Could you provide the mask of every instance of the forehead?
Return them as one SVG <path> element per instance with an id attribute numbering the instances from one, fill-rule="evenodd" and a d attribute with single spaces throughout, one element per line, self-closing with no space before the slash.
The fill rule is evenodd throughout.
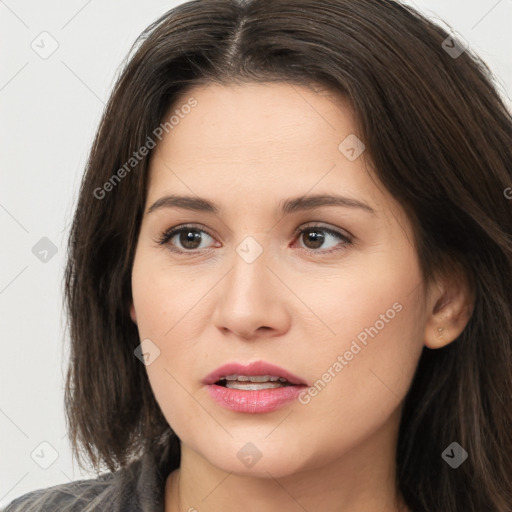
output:
<path id="1" fill-rule="evenodd" d="M 186 153 L 192 149 L 213 157 L 222 152 L 229 151 L 234 159 L 238 156 L 252 156 L 256 162 L 278 152 L 290 152 L 301 154 L 308 150 L 321 150 L 333 144 L 337 147 L 336 140 L 345 133 L 355 131 L 352 110 L 348 102 L 340 95 L 322 88 L 315 92 L 306 87 L 284 83 L 268 83 L 258 84 L 251 83 L 240 85 L 231 84 L 226 85 L 214 84 L 192 88 L 178 98 L 170 110 L 170 114 L 179 112 L 192 96 L 198 104 L 174 126 L 162 144 L 182 159 L 193 156 Z"/>
<path id="2" fill-rule="evenodd" d="M 164 193 L 175 193 L 232 200 L 243 201 L 246 206 L 263 207 L 262 198 L 273 207 L 284 198 L 312 193 L 338 193 L 370 202 L 376 211 L 389 207 L 393 199 L 369 176 L 368 161 L 363 152 L 358 159 L 348 159 L 339 144 L 356 136 L 357 128 L 354 113 L 349 103 L 340 94 L 324 89 L 316 89 L 285 83 L 265 83 L 261 84 L 227 85 L 213 84 L 191 88 L 176 100 L 167 117 L 174 115 L 175 123 L 159 144 L 151 161 L 148 195 L 148 202 L 153 202 Z M 188 104 L 195 104 L 193 108 L 183 108 Z"/>

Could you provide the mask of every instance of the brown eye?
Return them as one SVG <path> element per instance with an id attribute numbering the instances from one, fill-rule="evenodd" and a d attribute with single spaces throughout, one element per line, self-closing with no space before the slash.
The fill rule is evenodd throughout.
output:
<path id="1" fill-rule="evenodd" d="M 317 253 L 327 253 L 341 249 L 352 243 L 352 239 L 348 236 L 335 230 L 321 226 L 312 226 L 301 229 L 299 232 L 299 238 L 306 250 Z M 338 241 L 336 244 L 336 238 Z"/>
<path id="2" fill-rule="evenodd" d="M 158 241 L 159 245 L 166 245 L 175 252 L 190 252 L 202 249 L 208 248 L 201 245 L 203 241 L 209 238 L 214 239 L 207 232 L 201 229 L 193 227 L 174 228 L 163 233 Z"/>
<path id="3" fill-rule="evenodd" d="M 325 235 L 321 233 L 321 231 L 317 229 L 308 229 L 302 232 L 302 238 L 305 244 L 308 249 L 320 249 L 325 240 Z"/>
<path id="4" fill-rule="evenodd" d="M 197 230 L 192 230 L 189 229 L 182 231 L 178 234 L 178 238 L 179 242 L 184 248 L 192 250 L 196 249 L 200 246 L 201 240 L 201 236 Z"/>

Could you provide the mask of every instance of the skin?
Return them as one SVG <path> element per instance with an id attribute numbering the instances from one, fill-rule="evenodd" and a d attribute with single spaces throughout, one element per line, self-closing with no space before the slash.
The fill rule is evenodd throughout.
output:
<path id="1" fill-rule="evenodd" d="M 182 466 L 168 476 L 165 492 L 165 512 L 190 511 L 262 511 L 298 512 L 305 510 L 357 512 L 406 510 L 395 488 L 395 449 L 401 409 L 424 345 L 435 350 L 455 340 L 466 324 L 470 315 L 468 287 L 447 277 L 427 285 L 422 278 L 411 225 L 403 210 L 375 178 L 366 152 L 352 162 L 337 148 L 349 134 L 358 134 L 354 116 L 347 102 L 335 93 L 282 83 L 276 84 L 212 85 L 192 88 L 177 103 L 178 107 L 193 96 L 199 104 L 162 139 L 152 156 L 146 206 L 134 260 L 132 320 L 137 324 L 141 340 L 149 338 L 161 353 L 146 369 L 152 388 L 164 415 L 182 442 Z M 350 348 L 357 335 L 377 322 L 396 302 L 402 307 L 355 356 L 306 404 L 294 401 L 275 411 L 261 414 L 236 413 L 213 402 L 201 380 L 224 363 L 264 360 L 287 369 L 312 385 Z M 280 215 L 277 208 L 286 198 L 331 192 L 366 203 L 374 213 L 362 208 L 327 206 Z M 169 207 L 147 212 L 156 201 L 169 194 L 200 196 L 218 205 L 218 214 Z M 178 235 L 163 246 L 156 240 L 169 228 L 194 223 L 202 242 L 185 246 L 187 239 Z M 248 235 L 256 240 L 263 252 L 249 264 L 235 250 Z M 258 462 L 248 469 L 236 455 L 250 441 L 263 454 Z M 301 235 L 294 231 L 313 224 L 353 235 L 352 244 L 317 228 Z M 325 235 L 323 243 L 311 241 L 311 231 Z"/>

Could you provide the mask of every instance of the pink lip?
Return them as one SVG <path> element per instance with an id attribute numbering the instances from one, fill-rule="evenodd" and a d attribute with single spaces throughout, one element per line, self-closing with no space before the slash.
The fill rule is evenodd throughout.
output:
<path id="1" fill-rule="evenodd" d="M 302 379 L 282 368 L 262 361 L 257 361 L 244 366 L 238 363 L 229 363 L 220 367 L 208 375 L 203 381 L 211 397 L 220 405 L 236 412 L 249 413 L 260 413 L 269 412 L 281 407 L 298 397 L 300 393 L 307 385 Z M 271 375 L 285 378 L 294 386 L 287 386 L 279 388 L 256 390 L 244 390 L 232 389 L 214 384 L 224 376 L 232 374 L 255 376 Z"/>
<path id="2" fill-rule="evenodd" d="M 278 366 L 262 361 L 257 361 L 244 365 L 235 362 L 226 364 L 218 368 L 208 375 L 202 382 L 206 384 L 214 384 L 220 379 L 225 376 L 234 374 L 252 376 L 261 376 L 268 375 L 282 377 L 286 379 L 292 384 L 303 385 L 307 385 L 302 379 L 297 376 Z"/>

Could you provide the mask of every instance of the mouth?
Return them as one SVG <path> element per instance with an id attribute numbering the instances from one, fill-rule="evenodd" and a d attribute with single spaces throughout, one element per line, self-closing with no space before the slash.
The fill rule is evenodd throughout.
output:
<path id="1" fill-rule="evenodd" d="M 249 391 L 253 390 L 272 389 L 290 386 L 308 386 L 304 380 L 285 369 L 275 365 L 262 361 L 257 361 L 245 365 L 235 362 L 226 364 L 218 368 L 208 375 L 202 382 L 207 385 L 214 385 L 232 389 L 246 390 Z"/>
<path id="2" fill-rule="evenodd" d="M 272 389 L 295 385 L 290 382 L 284 377 L 269 375 L 258 376 L 254 375 L 247 375 L 231 374 L 223 377 L 216 382 L 215 385 L 227 388 L 249 391 L 256 391 L 266 389 Z"/>
<path id="3" fill-rule="evenodd" d="M 237 363 L 229 363 L 222 366 L 208 375 L 203 381 L 210 396 L 217 404 L 224 408 L 237 413 L 243 413 L 258 414 L 271 412 L 292 403 L 307 385 L 304 380 L 288 371 L 275 365 L 261 361 L 257 361 L 244 365 Z"/>

